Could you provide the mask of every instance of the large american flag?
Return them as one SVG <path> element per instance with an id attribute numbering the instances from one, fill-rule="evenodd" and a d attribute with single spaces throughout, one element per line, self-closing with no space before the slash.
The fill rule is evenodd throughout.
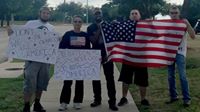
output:
<path id="1" fill-rule="evenodd" d="M 108 59 L 113 61 L 115 62 L 119 62 L 135 66 L 146 67 L 159 67 L 169 65 L 173 63 L 179 46 L 182 39 L 185 34 L 187 26 L 183 20 L 147 20 L 136 22 L 129 20 L 126 21 L 118 23 L 110 23 L 104 22 L 101 24 L 102 32 L 106 46 L 108 55 Z"/>

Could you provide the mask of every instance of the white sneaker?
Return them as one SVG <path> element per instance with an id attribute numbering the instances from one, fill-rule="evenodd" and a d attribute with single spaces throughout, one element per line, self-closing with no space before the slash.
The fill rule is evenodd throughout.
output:
<path id="1" fill-rule="evenodd" d="M 77 109 L 81 109 L 81 103 L 74 103 L 74 108 Z"/>
<path id="2" fill-rule="evenodd" d="M 61 111 L 65 111 L 67 108 L 67 104 L 65 103 L 61 103 L 59 109 L 57 110 Z"/>

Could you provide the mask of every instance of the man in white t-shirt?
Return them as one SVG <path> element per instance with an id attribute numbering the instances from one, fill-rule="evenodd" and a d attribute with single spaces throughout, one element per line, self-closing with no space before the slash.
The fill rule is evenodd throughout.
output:
<path id="1" fill-rule="evenodd" d="M 46 91 L 47 89 L 49 78 L 49 74 L 50 64 L 43 63 L 39 62 L 31 61 L 25 61 L 24 74 L 24 88 L 23 86 L 24 92 L 24 105 L 23 112 L 30 112 L 30 104 L 31 98 L 35 93 L 35 97 L 33 111 L 38 112 L 46 112 L 46 109 L 45 111 L 40 103 L 40 99 L 42 94 L 42 91 Z M 54 26 L 48 23 L 48 21 L 50 17 L 50 10 L 49 8 L 44 6 L 44 7 L 41 8 L 39 14 L 39 19 L 37 20 L 32 20 L 27 22 L 24 26 L 25 28 L 40 29 L 49 31 L 53 31 L 54 30 Z M 10 34 L 12 32 L 8 30 L 8 34 Z"/>
<path id="2" fill-rule="evenodd" d="M 176 62 L 177 66 L 179 74 L 181 85 L 182 92 L 183 98 L 183 105 L 184 107 L 188 107 L 190 104 L 190 102 L 191 98 L 190 98 L 188 82 L 186 76 L 186 65 L 185 60 L 187 49 L 187 38 L 186 34 L 185 34 L 181 42 L 181 43 L 178 48 L 178 52 L 177 52 L 175 61 L 172 65 L 168 66 L 168 78 L 169 88 L 170 96 L 170 100 L 165 103 L 168 104 L 169 104 L 174 102 L 178 100 L 178 97 L 175 85 L 175 64 Z M 176 19 L 180 19 L 180 11 L 177 6 L 172 6 L 169 11 L 171 19 L 175 20 Z M 183 19 L 185 22 L 187 26 L 187 31 L 190 37 L 193 39 L 195 38 L 195 34 L 194 31 L 191 26 L 189 22 L 185 19 Z"/>

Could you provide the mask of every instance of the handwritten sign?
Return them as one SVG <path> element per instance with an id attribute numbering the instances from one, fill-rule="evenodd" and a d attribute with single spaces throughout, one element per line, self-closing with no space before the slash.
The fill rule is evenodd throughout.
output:
<path id="1" fill-rule="evenodd" d="M 45 31 L 38 29 L 28 29 L 24 27 L 12 27 L 13 33 L 14 34 L 10 35 L 8 47 L 8 53 L 7 51 L 8 57 L 19 59 L 34 61 L 46 63 L 55 64 L 56 60 L 57 53 L 59 45 L 59 36 L 58 34 L 53 32 Z"/>
<path id="2" fill-rule="evenodd" d="M 54 72 L 54 76 L 56 79 L 67 80 L 100 80 L 100 75 L 99 77 L 100 71 L 100 56 L 101 58 L 100 51 L 98 50 L 81 50 L 63 49 L 59 49 L 58 51 L 57 60 L 55 66 Z"/>

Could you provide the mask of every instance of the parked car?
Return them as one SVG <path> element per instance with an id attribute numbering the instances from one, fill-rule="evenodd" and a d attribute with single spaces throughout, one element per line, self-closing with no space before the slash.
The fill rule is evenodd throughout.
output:
<path id="1" fill-rule="evenodd" d="M 200 32 L 200 20 L 199 18 L 194 28 L 195 34 L 199 34 Z"/>

